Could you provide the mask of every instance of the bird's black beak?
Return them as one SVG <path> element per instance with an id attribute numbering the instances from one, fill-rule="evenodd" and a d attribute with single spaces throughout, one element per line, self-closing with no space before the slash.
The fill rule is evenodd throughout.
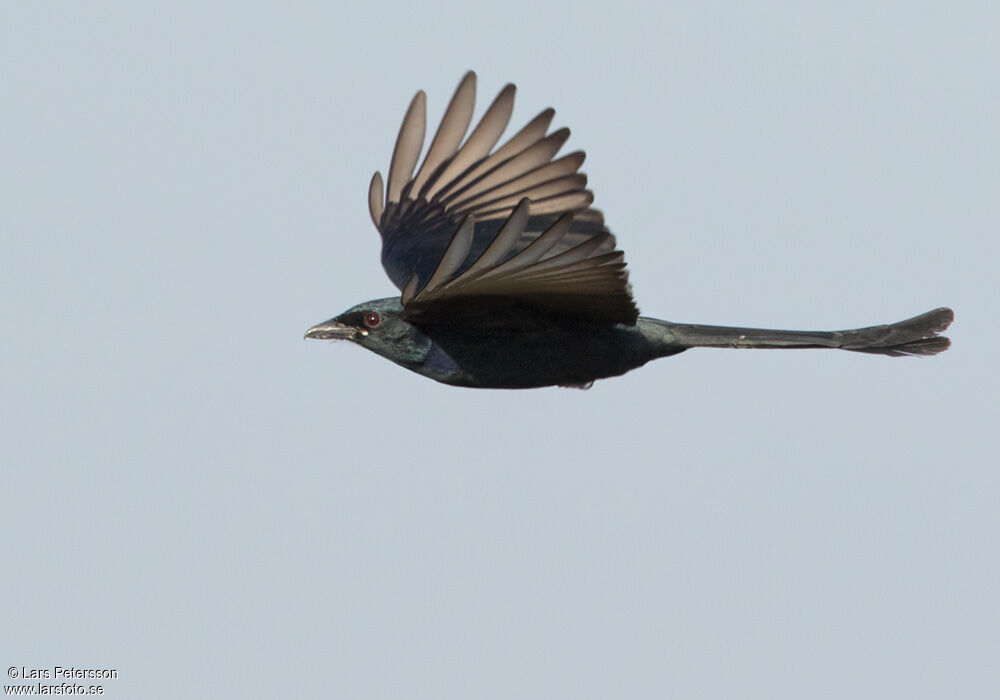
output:
<path id="1" fill-rule="evenodd" d="M 304 334 L 304 338 L 309 339 L 342 339 L 353 340 L 357 333 L 357 329 L 334 320 L 329 320 L 309 328 Z"/>

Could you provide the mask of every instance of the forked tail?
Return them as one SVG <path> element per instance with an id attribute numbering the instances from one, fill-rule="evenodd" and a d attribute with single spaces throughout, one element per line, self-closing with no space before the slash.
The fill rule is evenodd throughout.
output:
<path id="1" fill-rule="evenodd" d="M 895 323 L 850 330 L 832 331 L 791 331 L 683 324 L 660 321 L 656 323 L 666 325 L 674 343 L 687 347 L 769 348 L 833 348 L 892 356 L 929 356 L 942 352 L 950 346 L 950 340 L 938 334 L 947 329 L 955 316 L 950 308 L 938 308 L 910 319 Z"/>

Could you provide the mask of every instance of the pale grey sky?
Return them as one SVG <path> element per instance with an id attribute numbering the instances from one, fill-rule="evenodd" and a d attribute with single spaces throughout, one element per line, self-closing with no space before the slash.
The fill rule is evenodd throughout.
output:
<path id="1" fill-rule="evenodd" d="M 995 698 L 1000 689 L 998 406 L 998 80 L 1000 13 L 991 3 L 729 3 L 441 3 L 410 4 L 3 3 L 0 13 L 0 236 L 0 447 L 2 458 L 0 662 L 6 666 L 118 668 L 106 698 L 242 697 L 427 698 Z M 642 313 L 679 321 L 798 328 L 844 328 L 898 320 L 943 304 L 956 309 L 950 352 L 924 361 L 817 351 L 689 351 L 588 390 L 476 391 L 439 386 L 354 346 L 302 341 L 305 328 L 363 300 L 392 294 L 365 203 L 370 173 L 387 167 L 396 130 L 413 92 L 423 87 L 435 123 L 465 69 L 479 71 L 479 113 L 507 80 L 518 84 L 517 127 L 547 105 L 574 131 L 566 150 L 585 149 L 591 186 L 627 257 Z"/>

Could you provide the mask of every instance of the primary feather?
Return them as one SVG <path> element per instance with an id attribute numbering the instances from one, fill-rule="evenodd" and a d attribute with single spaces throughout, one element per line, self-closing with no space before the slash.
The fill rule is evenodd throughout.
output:
<path id="1" fill-rule="evenodd" d="M 546 108 L 506 142 L 496 148 L 512 114 L 515 87 L 507 84 L 463 143 L 474 112 L 476 77 L 471 71 L 463 77 L 444 114 L 422 164 L 415 172 L 426 129 L 424 92 L 417 92 L 403 120 L 391 161 L 387 191 L 383 201 L 381 175 L 375 174 L 369 188 L 369 210 L 383 238 L 383 264 L 392 281 L 402 290 L 404 305 L 420 304 L 423 317 L 433 314 L 434 304 L 455 297 L 488 296 L 517 298 L 518 302 L 549 309 L 557 297 L 561 309 L 576 303 L 574 317 L 634 324 L 638 313 L 632 300 L 623 259 L 598 210 L 590 209 L 593 199 L 584 174 L 578 172 L 586 157 L 582 150 L 557 158 L 570 133 L 566 127 L 547 133 L 555 111 Z M 611 290 L 612 302 L 597 297 Z"/>

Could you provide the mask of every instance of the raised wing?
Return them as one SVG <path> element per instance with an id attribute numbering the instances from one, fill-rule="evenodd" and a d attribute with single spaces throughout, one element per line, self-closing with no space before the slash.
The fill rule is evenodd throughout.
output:
<path id="1" fill-rule="evenodd" d="M 382 262 L 391 280 L 403 291 L 403 302 L 409 313 L 433 314 L 433 309 L 485 298 L 514 298 L 533 307 L 601 322 L 635 323 L 638 314 L 628 287 L 624 260 L 599 211 L 590 208 L 594 196 L 586 187 L 586 176 L 578 171 L 586 157 L 582 151 L 555 158 L 570 134 L 567 128 L 547 133 L 554 111 L 544 110 L 504 144 L 494 149 L 511 117 L 515 88 L 510 83 L 501 91 L 463 143 L 474 109 L 476 76 L 471 70 L 461 80 L 423 161 L 414 174 L 423 144 L 426 124 L 424 92 L 418 92 L 406 112 L 393 154 L 384 199 L 381 173 L 374 174 L 369 190 L 370 213 L 383 238 Z"/>
<path id="2" fill-rule="evenodd" d="M 526 246 L 517 251 L 517 244 L 523 240 L 529 216 L 530 201 L 523 198 L 483 252 L 476 256 L 470 254 L 474 231 L 474 217 L 470 215 L 464 218 L 426 284 L 415 273 L 403 290 L 402 301 L 408 316 L 423 316 L 442 308 L 440 315 L 454 316 L 456 308 L 465 305 L 480 305 L 490 300 L 509 299 L 539 310 L 587 321 L 634 324 L 638 314 L 630 293 L 623 252 L 604 250 L 612 235 L 607 231 L 586 237 L 574 244 L 566 245 L 573 219 L 573 213 L 563 214 Z"/>

